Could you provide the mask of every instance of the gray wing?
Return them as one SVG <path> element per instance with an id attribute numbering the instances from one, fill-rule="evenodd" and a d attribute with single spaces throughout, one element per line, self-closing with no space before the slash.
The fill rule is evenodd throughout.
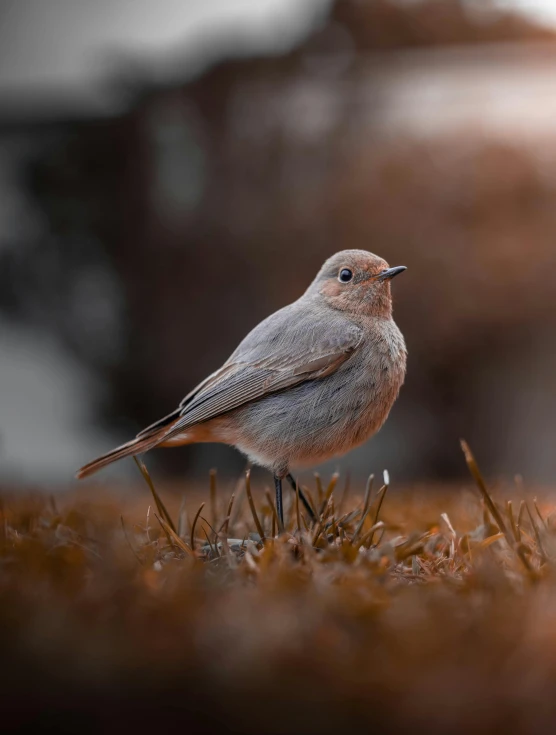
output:
<path id="1" fill-rule="evenodd" d="M 175 435 L 191 425 L 208 420 L 267 395 L 312 379 L 322 378 L 336 370 L 356 349 L 362 341 L 362 330 L 339 312 L 321 311 L 316 304 L 296 302 L 272 315 L 257 326 L 242 342 L 222 368 L 210 376 L 183 400 L 174 416 L 178 419 L 169 430 L 168 437 Z"/>

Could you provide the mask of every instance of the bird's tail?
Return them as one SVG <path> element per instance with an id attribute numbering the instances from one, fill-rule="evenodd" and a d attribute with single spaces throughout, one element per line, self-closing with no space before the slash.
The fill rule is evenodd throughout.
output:
<path id="1" fill-rule="evenodd" d="M 142 432 L 134 439 L 122 445 L 99 457 L 85 465 L 75 474 L 78 479 L 82 479 L 93 474 L 102 468 L 122 458 L 139 454 L 150 450 L 164 442 L 176 421 L 178 411 L 166 417 Z"/>

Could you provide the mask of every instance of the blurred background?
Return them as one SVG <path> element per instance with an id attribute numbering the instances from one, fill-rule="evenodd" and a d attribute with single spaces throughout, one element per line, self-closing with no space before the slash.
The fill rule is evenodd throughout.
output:
<path id="1" fill-rule="evenodd" d="M 465 472 L 458 439 L 466 437 L 489 475 L 521 473 L 531 483 L 553 483 L 556 478 L 556 3 L 467 0 L 114 0 L 0 0 L 0 480 L 4 485 L 69 483 L 78 466 L 170 411 L 195 384 L 219 366 L 249 329 L 274 310 L 299 297 L 324 259 L 340 248 L 365 248 L 410 270 L 394 283 L 395 317 L 407 339 L 410 357 L 407 382 L 386 426 L 372 442 L 332 465 L 360 474 L 388 467 L 396 481 L 455 479 Z M 238 473 L 245 461 L 231 448 L 206 445 L 152 453 L 147 461 L 159 476 L 202 476 L 214 465 L 223 473 Z M 100 483 L 137 471 L 128 460 L 99 476 Z"/>

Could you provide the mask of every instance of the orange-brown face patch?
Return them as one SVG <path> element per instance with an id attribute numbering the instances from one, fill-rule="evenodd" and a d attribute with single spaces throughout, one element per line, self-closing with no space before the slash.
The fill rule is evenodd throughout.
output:
<path id="1" fill-rule="evenodd" d="M 356 289 L 364 288 L 366 284 L 371 285 L 377 276 L 384 270 L 388 268 L 388 264 L 383 260 L 375 256 L 354 258 L 353 261 L 342 263 L 338 268 L 336 273 L 329 276 L 321 288 L 321 293 L 330 298 L 340 297 Z M 353 272 L 353 279 L 348 282 L 340 282 L 339 275 L 345 267 Z"/>
<path id="2" fill-rule="evenodd" d="M 347 284 L 340 283 L 337 279 L 333 279 L 331 278 L 324 282 L 321 288 L 321 293 L 325 296 L 331 298 L 335 298 L 341 296 L 343 292 L 345 295 Z"/>
<path id="3" fill-rule="evenodd" d="M 379 315 L 391 313 L 391 305 L 390 286 L 388 281 L 377 280 L 377 276 L 389 267 L 387 262 L 380 257 L 366 251 L 353 249 L 339 252 L 329 258 L 323 265 L 316 278 L 306 291 L 307 295 L 318 294 L 333 308 L 353 314 Z M 353 274 L 353 278 L 347 281 L 338 279 L 343 269 L 349 269 Z"/>
<path id="4" fill-rule="evenodd" d="M 329 305 L 346 313 L 375 314 L 381 314 L 391 311 L 390 287 L 388 282 L 377 280 L 377 276 L 389 267 L 386 261 L 376 255 L 362 251 L 344 251 L 329 259 L 325 264 L 317 281 L 319 292 Z M 352 271 L 354 277 L 348 281 L 339 281 L 339 275 L 344 268 Z"/>

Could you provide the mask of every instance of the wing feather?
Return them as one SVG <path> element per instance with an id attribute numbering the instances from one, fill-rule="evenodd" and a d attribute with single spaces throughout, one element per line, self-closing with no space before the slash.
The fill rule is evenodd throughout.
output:
<path id="1" fill-rule="evenodd" d="M 275 355 L 270 355 L 268 361 L 252 364 L 240 362 L 226 364 L 203 389 L 193 395 L 190 401 L 182 406 L 180 418 L 172 427 L 168 437 L 175 436 L 188 427 L 226 413 L 247 403 L 268 395 L 309 380 L 321 378 L 337 369 L 344 361 L 348 359 L 361 340 L 361 334 L 359 330 L 351 333 L 351 338 L 343 341 L 340 347 L 331 352 L 317 357 L 313 348 L 308 354 L 297 354 L 295 359 L 285 363 L 283 367 L 269 368 L 264 363 L 276 364 Z"/>
<path id="2" fill-rule="evenodd" d="M 249 333 L 224 365 L 201 383 L 182 400 L 177 411 L 168 416 L 168 430 L 163 440 L 172 438 L 191 426 L 211 419 L 270 394 L 309 380 L 322 378 L 334 371 L 352 355 L 362 341 L 363 335 L 362 329 L 339 312 L 323 314 L 317 305 L 300 300 L 270 316 Z M 138 435 L 165 424 L 163 419 Z"/>

